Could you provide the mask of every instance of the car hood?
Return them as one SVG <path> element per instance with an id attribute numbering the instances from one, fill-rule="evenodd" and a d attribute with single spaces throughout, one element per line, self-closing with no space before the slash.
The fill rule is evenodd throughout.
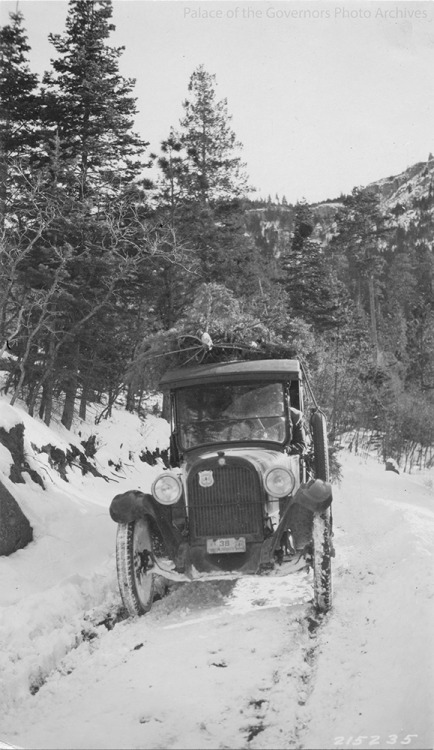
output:
<path id="1" fill-rule="evenodd" d="M 222 451 L 210 450 L 199 451 L 188 459 L 186 465 L 186 473 L 188 474 L 190 470 L 200 462 L 204 460 L 215 459 L 223 453 L 226 458 L 244 459 L 253 465 L 258 472 L 262 474 L 268 469 L 274 466 L 284 466 L 292 470 L 296 477 L 298 473 L 299 456 L 289 456 L 281 451 L 265 448 L 259 448 L 255 447 L 251 448 L 241 447 L 243 448 L 228 448 Z"/>

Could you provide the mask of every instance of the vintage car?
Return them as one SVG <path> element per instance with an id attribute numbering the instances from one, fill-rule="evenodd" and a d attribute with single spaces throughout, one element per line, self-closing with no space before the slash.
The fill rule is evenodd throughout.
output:
<path id="1" fill-rule="evenodd" d="M 333 555 L 331 508 L 332 499 L 325 418 L 314 400 L 299 361 L 294 359 L 269 359 L 252 361 L 234 361 L 168 370 L 160 385 L 170 401 L 171 426 L 170 465 L 153 482 L 151 495 L 135 490 L 115 496 L 110 507 L 111 518 L 117 523 L 117 573 L 122 600 L 129 615 L 141 615 L 149 610 L 156 592 L 161 592 L 164 580 L 189 580 L 251 574 L 289 573 L 303 568 L 312 570 L 313 600 L 317 611 L 327 612 L 331 605 L 331 559 Z M 311 399 L 307 439 L 294 443 L 294 425 L 307 410 L 308 395 Z"/>

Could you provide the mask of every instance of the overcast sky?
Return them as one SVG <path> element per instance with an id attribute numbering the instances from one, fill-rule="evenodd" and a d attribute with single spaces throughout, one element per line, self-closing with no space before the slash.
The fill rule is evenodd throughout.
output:
<path id="1" fill-rule="evenodd" d="M 126 47 L 120 62 L 121 74 L 137 79 L 135 92 L 138 99 L 137 131 L 150 143 L 150 150 L 158 151 L 160 141 L 167 137 L 170 127 L 178 125 L 191 73 L 200 63 L 217 76 L 217 98 L 227 98 L 236 136 L 244 144 L 243 155 L 251 181 L 260 196 L 285 196 L 291 203 L 303 198 L 313 201 L 334 197 L 353 188 L 399 172 L 416 162 L 426 160 L 430 151 L 434 152 L 434 2 L 426 2 L 265 2 L 253 0 L 246 2 L 190 2 L 163 0 L 115 0 L 113 20 L 117 28 L 109 43 Z M 18 7 L 23 12 L 30 45 L 32 71 L 41 73 L 48 68 L 54 49 L 47 40 L 48 32 L 63 32 L 68 4 L 62 0 L 20 0 Z M 0 0 L 1 24 L 8 23 L 8 11 L 16 9 L 16 1 Z"/>

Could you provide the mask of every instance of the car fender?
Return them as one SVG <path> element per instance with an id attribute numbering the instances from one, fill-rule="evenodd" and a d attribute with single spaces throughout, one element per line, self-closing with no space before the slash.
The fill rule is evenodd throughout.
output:
<path id="1" fill-rule="evenodd" d="M 273 559 L 274 553 L 281 541 L 282 534 L 288 527 L 288 522 L 291 509 L 294 504 L 299 504 L 306 508 L 313 513 L 320 513 L 327 509 L 332 503 L 332 489 L 330 483 L 320 480 L 312 480 L 311 482 L 301 485 L 296 492 L 290 499 L 277 527 L 272 536 L 264 541 L 261 548 L 260 567 L 269 564 Z"/>
<path id="2" fill-rule="evenodd" d="M 131 490 L 115 496 L 112 501 L 109 510 L 112 520 L 119 524 L 123 524 L 130 523 L 140 518 L 151 517 L 155 523 L 162 537 L 167 552 L 172 559 L 175 559 L 181 547 L 183 540 L 181 533 L 172 525 L 169 516 L 170 511 L 166 506 L 162 506 L 150 495 L 137 490 Z"/>
<path id="3" fill-rule="evenodd" d="M 325 510 L 331 505 L 333 498 L 331 484 L 320 479 L 316 479 L 306 484 L 302 484 L 294 495 L 293 502 L 297 503 L 313 512 L 321 512 Z"/>
<path id="4" fill-rule="evenodd" d="M 124 493 L 116 495 L 112 501 L 109 510 L 112 520 L 118 523 L 128 523 L 148 515 L 157 521 L 157 513 L 155 505 L 156 502 L 152 496 L 137 490 L 131 490 Z"/>

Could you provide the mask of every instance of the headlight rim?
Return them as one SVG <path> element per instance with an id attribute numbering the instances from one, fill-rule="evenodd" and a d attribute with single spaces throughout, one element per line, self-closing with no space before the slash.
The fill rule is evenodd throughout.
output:
<path id="1" fill-rule="evenodd" d="M 167 471 L 159 474 L 154 480 L 151 487 L 151 493 L 154 499 L 161 505 L 166 506 L 174 505 L 181 499 L 183 492 L 183 487 L 182 482 L 179 476 L 175 472 Z M 169 479 L 169 478 L 173 479 L 176 483 L 178 490 L 177 494 L 176 499 L 169 502 L 161 500 L 156 493 L 155 488 L 158 482 L 165 479 Z"/>
<path id="2" fill-rule="evenodd" d="M 293 471 L 285 466 L 275 465 L 268 468 L 264 474 L 263 479 L 264 487 L 267 493 L 273 497 L 283 498 L 293 493 L 296 483 L 296 479 Z M 270 475 L 277 470 L 285 472 L 291 480 L 291 485 L 289 489 L 282 492 L 278 493 L 273 489 L 268 486 L 268 480 Z"/>

